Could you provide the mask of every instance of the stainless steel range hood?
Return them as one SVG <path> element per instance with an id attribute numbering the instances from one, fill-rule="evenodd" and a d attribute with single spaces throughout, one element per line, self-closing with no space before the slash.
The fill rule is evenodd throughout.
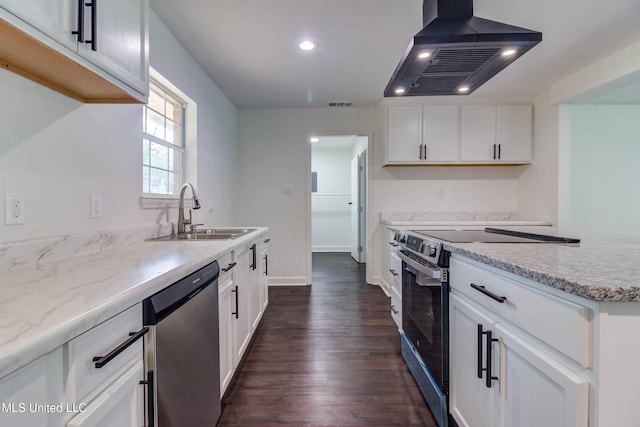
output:
<path id="1" fill-rule="evenodd" d="M 424 0 L 423 9 L 424 28 L 412 38 L 402 59 L 393 74 L 384 92 L 385 97 L 399 96 L 454 95 L 469 94 L 542 40 L 542 33 L 473 16 L 473 0 Z"/>

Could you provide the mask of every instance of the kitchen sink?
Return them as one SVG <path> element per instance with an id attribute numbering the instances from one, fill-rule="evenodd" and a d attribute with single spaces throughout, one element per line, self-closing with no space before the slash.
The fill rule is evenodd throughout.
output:
<path id="1" fill-rule="evenodd" d="M 257 230 L 253 228 L 210 228 L 208 229 L 200 229 L 195 231 L 182 233 L 178 233 L 158 238 L 151 240 L 164 241 L 200 240 L 232 240 Z"/>

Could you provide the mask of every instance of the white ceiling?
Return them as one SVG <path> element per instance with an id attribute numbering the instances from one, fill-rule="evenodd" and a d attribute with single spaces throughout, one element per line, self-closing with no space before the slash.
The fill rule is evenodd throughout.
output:
<path id="1" fill-rule="evenodd" d="M 422 28 L 422 0 L 151 0 L 152 8 L 214 81 L 237 107 L 326 107 L 329 102 L 353 102 L 353 106 L 375 106 L 382 98 L 383 90 L 413 35 Z M 640 0 L 474 0 L 474 15 L 543 32 L 543 41 L 472 94 L 471 97 L 532 97 L 547 90 L 552 83 L 640 39 Z M 314 52 L 303 52 L 297 46 L 304 37 L 316 40 L 320 46 Z"/>

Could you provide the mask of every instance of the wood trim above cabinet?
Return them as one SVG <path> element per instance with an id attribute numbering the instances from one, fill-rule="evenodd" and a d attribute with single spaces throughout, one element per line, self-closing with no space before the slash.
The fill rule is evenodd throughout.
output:
<path id="1" fill-rule="evenodd" d="M 106 79 L 61 53 L 34 38 L 13 26 L 4 20 L 0 18 L 0 65 L 5 69 L 84 103 L 142 103 L 141 101 Z"/>

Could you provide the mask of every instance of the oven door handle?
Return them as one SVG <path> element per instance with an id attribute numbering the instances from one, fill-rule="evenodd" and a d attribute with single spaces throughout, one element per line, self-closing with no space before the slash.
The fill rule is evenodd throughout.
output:
<path id="1" fill-rule="evenodd" d="M 409 266 L 431 279 L 440 279 L 442 275 L 441 269 L 434 269 L 427 266 L 419 263 L 399 252 L 398 255 L 401 259 L 403 261 Z"/>

